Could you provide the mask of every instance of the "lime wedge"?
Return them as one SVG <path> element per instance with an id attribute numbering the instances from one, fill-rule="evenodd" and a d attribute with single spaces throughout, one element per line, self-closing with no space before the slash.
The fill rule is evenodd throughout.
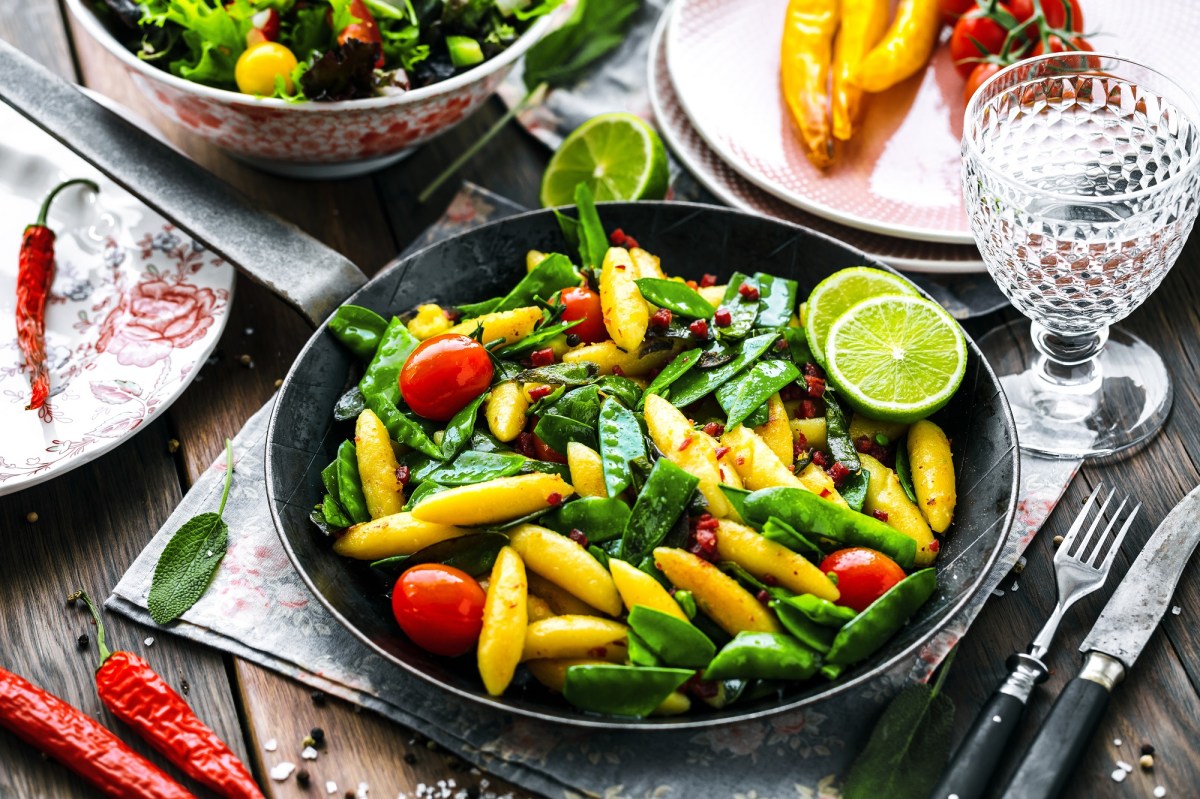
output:
<path id="1" fill-rule="evenodd" d="M 669 175 L 665 148 L 657 133 L 641 118 L 629 113 L 608 113 L 592 118 L 568 135 L 552 157 L 543 176 L 539 198 L 543 207 L 574 204 L 576 187 L 579 182 L 587 183 L 596 201 L 622 201 L 663 198 L 667 191 Z"/>
<path id="2" fill-rule="evenodd" d="M 833 322 L 826 340 L 826 375 L 856 410 L 876 419 L 899 422 L 914 422 L 945 406 L 963 380 L 967 361 L 966 339 L 958 323 L 941 306 L 918 296 L 893 295 L 876 297 L 855 304 Z"/>
<path id="3" fill-rule="evenodd" d="M 853 305 L 870 297 L 889 295 L 906 295 L 917 296 L 917 291 L 903 279 L 883 270 L 862 266 L 841 269 L 822 281 L 814 289 L 807 300 L 804 317 L 806 333 L 811 350 L 819 363 L 825 366 L 826 339 L 834 321 Z"/>

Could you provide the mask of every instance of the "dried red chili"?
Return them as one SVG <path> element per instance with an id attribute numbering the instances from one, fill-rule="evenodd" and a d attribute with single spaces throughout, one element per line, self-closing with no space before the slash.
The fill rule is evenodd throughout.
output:
<path id="1" fill-rule="evenodd" d="M 31 374 L 31 398 L 26 410 L 42 410 L 49 395 L 49 376 L 45 361 L 45 301 L 53 279 L 55 233 L 46 224 L 49 208 L 54 198 L 63 190 L 73 185 L 85 185 L 94 192 L 100 191 L 96 183 L 86 179 L 73 179 L 58 184 L 48 195 L 41 206 L 36 222 L 25 227 L 19 253 L 19 266 L 16 297 L 16 321 L 19 346 L 24 359 L 24 366 Z M 48 414 L 42 411 L 40 416 L 48 421 Z"/>
<path id="2" fill-rule="evenodd" d="M 86 593 L 80 592 L 78 596 L 85 602 L 97 624 L 96 639 L 101 659 L 96 675 L 98 694 L 105 707 L 187 775 L 222 796 L 232 799 L 263 799 L 263 795 L 247 768 L 218 736 L 196 716 L 184 700 L 140 656 L 124 651 L 110 652 L 106 646 L 104 626 L 98 610 Z"/>
<path id="3" fill-rule="evenodd" d="M 0 668 L 0 725 L 87 780 L 108 796 L 118 799 L 196 799 L 193 795 L 150 762 L 135 752 L 93 718 L 17 675 Z"/>

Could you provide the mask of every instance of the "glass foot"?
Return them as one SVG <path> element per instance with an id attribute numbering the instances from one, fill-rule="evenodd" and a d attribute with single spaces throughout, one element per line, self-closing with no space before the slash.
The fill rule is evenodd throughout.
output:
<path id="1" fill-rule="evenodd" d="M 1028 320 L 1019 320 L 994 330 L 978 341 L 978 345 L 997 375 L 1013 411 L 1021 449 L 1043 456 L 1068 459 L 1105 458 L 1147 443 L 1160 429 L 1171 409 L 1172 385 L 1161 357 L 1141 339 L 1117 327 L 1108 331 L 1108 339 L 1099 355 L 1082 365 L 1065 368 L 1049 361 L 1034 345 Z"/>

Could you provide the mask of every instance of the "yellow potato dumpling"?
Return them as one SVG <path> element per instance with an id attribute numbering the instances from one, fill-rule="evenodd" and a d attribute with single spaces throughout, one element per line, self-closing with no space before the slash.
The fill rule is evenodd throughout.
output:
<path id="1" fill-rule="evenodd" d="M 641 355 L 636 351 L 623 351 L 614 341 L 605 341 L 597 343 L 582 345 L 566 352 L 562 357 L 563 363 L 591 362 L 596 364 L 601 374 L 608 375 L 617 373 L 632 378 L 639 378 L 665 366 L 676 355 L 676 348 L 657 350 Z"/>
<path id="2" fill-rule="evenodd" d="M 792 428 L 789 423 L 787 413 L 779 394 L 775 393 L 768 400 L 768 422 L 755 428 L 754 432 L 767 444 L 785 466 L 789 468 L 793 465 L 795 454 Z"/>
<path id="3" fill-rule="evenodd" d="M 484 609 L 482 627 L 477 652 L 477 662 L 480 675 L 488 693 L 494 696 L 500 696 L 510 683 L 523 653 L 526 631 L 529 626 L 527 602 L 528 590 L 525 569 L 520 557 L 512 548 L 506 546 L 501 549 L 491 572 Z"/>
<path id="4" fill-rule="evenodd" d="M 793 418 L 790 422 L 794 442 L 799 442 L 802 435 L 805 448 L 816 450 L 827 450 L 827 426 L 825 417 L 815 417 L 813 418 Z"/>
<path id="5" fill-rule="evenodd" d="M 608 615 L 620 615 L 622 608 L 621 598 L 610 574 L 585 548 L 570 538 L 548 529 L 532 524 L 522 524 L 509 531 L 510 545 L 522 558 L 528 569 L 536 573 Z"/>
<path id="6" fill-rule="evenodd" d="M 446 313 L 438 304 L 424 304 L 418 306 L 416 315 L 408 322 L 407 327 L 410 333 L 419 340 L 424 340 L 448 331 L 452 325 L 450 320 Z"/>
<path id="7" fill-rule="evenodd" d="M 613 579 L 626 609 L 631 610 L 638 604 L 673 616 L 682 621 L 691 623 L 687 616 L 674 599 L 660 583 L 649 574 L 624 561 L 614 558 L 609 558 L 609 568 Z"/>
<path id="8" fill-rule="evenodd" d="M 711 438 L 695 430 L 682 412 L 667 400 L 655 394 L 645 396 L 644 413 L 649 436 L 670 461 L 699 479 L 698 489 L 704 497 L 710 513 L 717 518 L 728 517 L 736 511 L 719 487 L 720 471 Z"/>
<path id="9" fill-rule="evenodd" d="M 637 278 L 666 279 L 658 257 L 638 247 L 634 247 L 629 250 L 630 257 L 635 267 Z"/>
<path id="10" fill-rule="evenodd" d="M 628 251 L 623 248 L 612 247 L 607 252 L 603 260 L 598 282 L 604 324 L 610 336 L 617 346 L 627 352 L 634 352 L 642 345 L 649 325 L 649 307 L 635 283 L 638 274 Z"/>
<path id="11" fill-rule="evenodd" d="M 415 506 L 411 512 L 414 517 L 423 521 L 472 527 L 511 521 L 543 509 L 558 505 L 575 491 L 558 474 L 530 473 L 456 487 L 428 496 Z"/>
<path id="12" fill-rule="evenodd" d="M 759 632 L 783 632 L 782 627 L 766 607 L 734 580 L 707 561 L 682 549 L 659 547 L 654 550 L 654 560 L 656 565 L 676 588 L 691 591 L 699 608 L 719 626 L 732 636 L 744 631 Z"/>
<path id="13" fill-rule="evenodd" d="M 351 526 L 334 544 L 333 549 L 339 555 L 361 560 L 375 560 L 400 555 L 409 555 L 435 543 L 464 535 L 471 531 L 452 525 L 425 521 L 415 518 L 411 512 L 401 512 Z"/>
<path id="14" fill-rule="evenodd" d="M 482 328 L 480 339 L 485 345 L 503 338 L 502 346 L 510 345 L 528 336 L 542 319 L 542 312 L 540 308 L 531 306 L 487 314 L 461 322 L 445 331 L 447 333 L 471 336 Z"/>
<path id="15" fill-rule="evenodd" d="M 589 616 L 563 615 L 536 622 L 527 626 L 522 661 L 552 658 L 593 658 L 614 663 L 625 663 L 628 651 L 627 637 L 628 627 L 612 620 Z"/>
<path id="16" fill-rule="evenodd" d="M 543 261 L 549 256 L 545 253 L 540 251 L 530 249 L 526 255 L 526 266 L 527 272 L 531 272 Z"/>
<path id="17" fill-rule="evenodd" d="M 772 578 L 780 585 L 797 594 L 810 593 L 827 600 L 836 602 L 841 595 L 835 584 L 812 563 L 784 546 L 768 539 L 749 527 L 723 519 L 719 524 L 717 532 L 717 550 L 721 559 L 737 563 L 759 579 Z"/>
<path id="18" fill-rule="evenodd" d="M 356 422 L 355 438 L 358 467 L 368 511 L 372 519 L 399 513 L 405 503 L 403 486 L 397 475 L 399 464 L 395 455 L 387 429 L 377 415 L 369 409 L 365 409 L 360 414 Z"/>
<path id="19" fill-rule="evenodd" d="M 956 480 L 949 440 L 939 426 L 927 420 L 922 420 L 913 424 L 908 433 L 906 445 L 908 450 L 913 487 L 918 506 L 934 532 L 943 533 L 951 524 L 956 503 Z"/>
<path id="20" fill-rule="evenodd" d="M 752 491 L 773 487 L 806 488 L 789 467 L 785 466 L 768 444 L 753 431 L 740 424 L 732 429 L 724 431 L 721 443 L 730 449 L 734 465 L 742 480 L 744 487 Z"/>
<path id="21" fill-rule="evenodd" d="M 568 442 L 567 459 L 572 484 L 581 497 L 607 497 L 607 490 L 604 480 L 602 458 L 596 451 L 581 442 Z"/>
<path id="22" fill-rule="evenodd" d="M 864 436 L 874 442 L 886 445 L 894 442 L 904 435 L 909 426 L 904 423 L 893 422 L 874 419 L 856 412 L 851 419 L 848 432 L 852 441 L 857 441 Z"/>
<path id="23" fill-rule="evenodd" d="M 530 571 L 528 575 L 530 589 L 532 593 L 545 599 L 554 615 L 573 615 L 596 616 L 602 615 L 601 611 L 589 605 L 574 595 L 543 577 L 534 572 Z"/>
<path id="24" fill-rule="evenodd" d="M 914 539 L 917 545 L 915 565 L 922 568 L 932 564 L 936 556 L 935 538 L 919 508 L 908 498 L 895 472 L 870 455 L 860 453 L 861 464 L 870 474 L 863 511 L 868 514 L 876 515 L 877 511 L 886 515 L 883 521 L 894 529 Z"/>
<path id="25" fill-rule="evenodd" d="M 503 442 L 509 442 L 517 438 L 526 425 L 529 400 L 519 384 L 510 380 L 499 383 L 492 388 L 487 402 L 485 414 L 491 434 Z"/>
<path id="26" fill-rule="evenodd" d="M 525 665 L 537 681 L 554 693 L 561 693 L 566 679 L 566 672 L 570 667 L 578 665 L 609 665 L 608 661 L 591 658 L 553 658 L 549 659 L 538 659 L 526 661 Z"/>

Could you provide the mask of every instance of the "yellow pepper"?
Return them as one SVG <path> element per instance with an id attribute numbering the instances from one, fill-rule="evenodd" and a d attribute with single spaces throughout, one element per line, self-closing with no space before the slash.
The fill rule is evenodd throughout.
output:
<path id="1" fill-rule="evenodd" d="M 917 73 L 928 60 L 934 48 L 941 25 L 937 0 L 902 0 L 890 28 L 863 60 L 852 79 L 862 89 L 869 92 L 881 92 Z"/>
<path id="2" fill-rule="evenodd" d="M 829 116 L 829 98 L 828 81 L 832 58 L 833 42 L 838 23 L 839 0 L 790 0 L 787 9 L 781 49 L 781 85 L 784 96 L 805 144 L 810 162 L 819 167 L 827 167 L 833 160 L 833 140 Z"/>
<path id="3" fill-rule="evenodd" d="M 889 11 L 889 0 L 841 0 L 841 21 L 835 44 L 832 80 L 832 126 L 834 137 L 844 141 L 850 139 L 861 112 L 863 90 L 850 81 L 865 57 L 878 42 L 887 28 Z"/>

